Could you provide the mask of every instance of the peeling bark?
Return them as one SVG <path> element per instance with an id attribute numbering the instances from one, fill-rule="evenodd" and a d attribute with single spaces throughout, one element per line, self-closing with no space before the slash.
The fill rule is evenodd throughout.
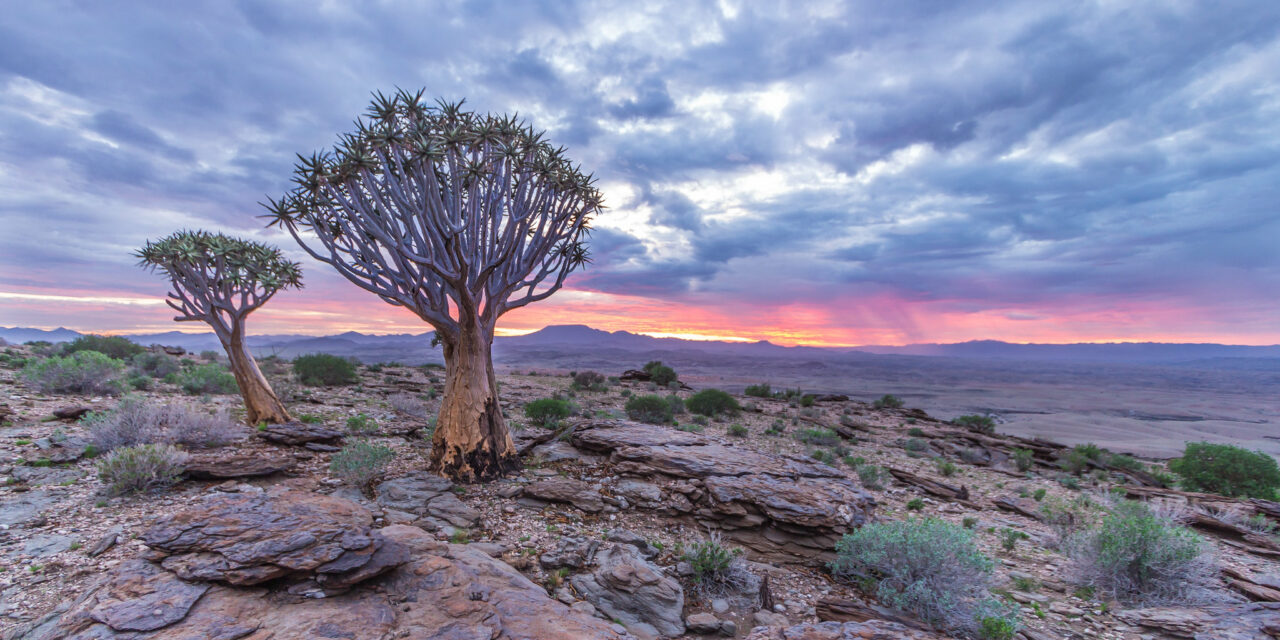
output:
<path id="1" fill-rule="evenodd" d="M 491 355 L 492 335 L 474 323 L 468 323 L 454 340 L 444 340 L 443 345 L 446 367 L 446 382 L 439 417 L 432 441 L 433 445 L 429 466 L 429 470 L 458 482 L 477 482 L 498 478 L 520 467 L 519 459 L 500 407 Z"/>
<path id="2" fill-rule="evenodd" d="M 273 391 L 248 350 L 241 335 L 237 332 L 223 345 L 228 356 L 231 370 L 236 380 L 247 411 L 246 422 L 252 425 L 263 423 L 284 423 L 292 420 L 285 407 Z"/>

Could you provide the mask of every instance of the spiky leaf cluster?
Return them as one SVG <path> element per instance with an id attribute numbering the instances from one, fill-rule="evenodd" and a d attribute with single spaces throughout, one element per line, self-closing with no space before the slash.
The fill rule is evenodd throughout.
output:
<path id="1" fill-rule="evenodd" d="M 566 275 L 590 261 L 584 242 L 592 217 L 604 207 L 593 180 L 528 125 L 514 116 L 480 114 L 463 110 L 461 102 L 425 104 L 421 93 L 398 92 L 390 97 L 377 93 L 367 112 L 331 151 L 300 157 L 294 175 L 295 189 L 268 204 L 270 225 L 284 227 L 314 257 L 333 266 L 349 280 L 393 304 L 406 306 L 448 336 L 468 309 L 489 326 L 504 312 L 547 297 L 562 285 Z"/>
<path id="2" fill-rule="evenodd" d="M 229 334 L 249 313 L 263 305 L 282 288 L 301 288 L 301 264 L 285 259 L 278 248 L 221 234 L 198 231 L 180 231 L 158 241 L 150 241 L 134 254 L 140 259 L 140 266 L 161 272 L 171 280 L 173 288 L 165 302 L 181 314 L 176 319 L 180 321 L 204 321 L 210 323 L 219 334 Z"/>

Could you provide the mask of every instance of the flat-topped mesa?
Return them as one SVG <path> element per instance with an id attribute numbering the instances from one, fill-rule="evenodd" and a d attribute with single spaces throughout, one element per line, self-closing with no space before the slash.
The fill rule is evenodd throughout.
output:
<path id="1" fill-rule="evenodd" d="M 702 526 L 722 531 L 728 538 L 770 559 L 786 562 L 810 562 L 830 560 L 839 537 L 866 522 L 876 504 L 874 498 L 834 468 L 794 456 L 765 453 L 666 427 L 622 420 L 585 420 L 573 423 L 572 445 L 581 450 L 607 455 L 618 474 L 643 478 L 671 480 L 661 501 L 649 501 L 689 517 Z"/>

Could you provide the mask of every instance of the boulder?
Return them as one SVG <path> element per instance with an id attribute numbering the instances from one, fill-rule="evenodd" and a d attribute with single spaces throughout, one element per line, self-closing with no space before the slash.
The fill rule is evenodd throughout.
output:
<path id="1" fill-rule="evenodd" d="M 254 494 L 211 494 L 184 511 L 162 517 L 140 537 L 157 554 L 163 567 L 185 579 L 222 582 L 239 586 L 254 585 L 283 577 L 314 582 L 325 592 L 340 590 L 406 562 L 408 552 L 371 531 L 372 515 L 363 507 L 349 500 L 307 492 L 286 489 Z"/>
<path id="2" fill-rule="evenodd" d="M 453 483 L 446 479 L 423 472 L 383 482 L 375 488 L 375 500 L 382 507 L 426 518 L 421 524 L 432 530 L 447 526 L 465 528 L 476 527 L 480 522 L 482 514 L 461 501 L 452 493 Z"/>
<path id="3" fill-rule="evenodd" d="M 288 445 L 305 445 L 311 443 L 330 443 L 342 439 L 344 434 L 340 431 L 319 425 L 300 422 L 292 422 L 277 424 L 269 424 L 257 432 L 259 436 L 271 442 Z"/>
<path id="4" fill-rule="evenodd" d="M 604 506 L 603 498 L 597 490 L 588 483 L 571 478 L 558 476 L 537 481 L 525 487 L 523 491 L 523 496 L 545 501 L 568 503 L 587 513 L 597 513 L 603 510 Z"/>
<path id="5" fill-rule="evenodd" d="M 191 479 L 204 480 L 220 480 L 267 476 L 292 470 L 296 465 L 296 460 L 288 456 L 267 456 L 248 454 L 242 454 L 230 456 L 222 456 L 215 454 L 197 454 L 189 457 L 185 466 L 185 475 Z"/>
<path id="6" fill-rule="evenodd" d="M 613 492 L 640 507 L 658 509 L 675 516 L 692 520 L 701 528 L 718 530 L 731 540 L 775 561 L 816 563 L 831 560 L 837 539 L 868 520 L 876 504 L 873 497 L 832 467 L 798 457 L 761 452 L 717 441 L 709 436 L 682 432 L 668 427 L 621 420 L 584 419 L 573 424 L 572 443 L 582 449 L 608 455 L 616 470 L 631 477 L 616 481 Z"/>
<path id="7" fill-rule="evenodd" d="M 73 422 L 79 419 L 91 411 L 92 407 L 84 405 L 71 406 L 61 407 L 53 410 L 52 415 L 60 420 L 64 421 Z"/>
<path id="8" fill-rule="evenodd" d="M 607 616 L 620 622 L 631 632 L 642 638 L 656 638 L 662 636 L 680 636 L 685 630 L 682 614 L 684 595 L 680 583 L 643 558 L 637 548 L 627 544 L 609 543 L 596 554 L 596 567 L 591 573 L 574 575 L 570 582 L 582 597 Z"/>
<path id="9" fill-rule="evenodd" d="M 239 639 L 306 640 L 337 638 L 352 640 L 381 640 L 394 637 L 409 638 L 535 640 L 627 640 L 633 638 L 608 622 L 564 606 L 508 565 L 466 545 L 441 544 L 417 527 L 397 525 L 375 532 L 390 543 L 409 550 L 412 560 L 343 594 L 322 598 L 298 598 L 278 590 L 189 583 L 150 563 L 137 560 L 122 563 L 65 610 L 15 630 L 12 640 L 235 640 Z"/>

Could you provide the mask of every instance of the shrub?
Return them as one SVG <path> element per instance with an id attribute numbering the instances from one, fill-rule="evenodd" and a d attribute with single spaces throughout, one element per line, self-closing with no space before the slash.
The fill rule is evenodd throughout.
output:
<path id="1" fill-rule="evenodd" d="M 146 444 L 180 444 L 190 447 L 217 447 L 231 443 L 244 433 L 244 427 L 232 421 L 224 409 L 212 414 L 183 403 L 159 403 L 132 396 L 123 399 L 115 409 L 107 412 L 89 414 L 82 421 L 88 432 L 90 443 L 99 451 L 103 452 Z"/>
<path id="2" fill-rule="evenodd" d="M 554 428 L 559 421 L 571 415 L 572 408 L 569 401 L 558 398 L 543 398 L 527 402 L 524 407 L 524 415 L 537 425 L 547 428 Z"/>
<path id="3" fill-rule="evenodd" d="M 1005 551 L 1010 552 L 1014 550 L 1018 541 L 1029 538 L 1029 536 L 1023 532 L 1010 528 L 1006 528 L 1001 531 L 1000 536 L 1001 546 Z"/>
<path id="4" fill-rule="evenodd" d="M 28 362 L 22 372 L 23 377 L 43 393 L 73 393 L 115 395 L 123 390 L 122 380 L 124 369 L 123 362 L 96 351 L 79 351 L 65 357 L 56 356 L 41 360 Z"/>
<path id="5" fill-rule="evenodd" d="M 1131 471 L 1145 471 L 1144 466 L 1141 461 L 1128 455 L 1122 454 L 1110 454 L 1105 457 L 1105 463 L 1110 466 L 1119 469 Z"/>
<path id="6" fill-rule="evenodd" d="M 71 342 L 65 344 L 62 348 L 62 353 L 67 355 L 84 351 L 95 351 L 119 360 L 127 360 L 146 351 L 143 347 L 123 337 L 116 336 L 84 335 Z"/>
<path id="7" fill-rule="evenodd" d="M 917 453 L 921 453 L 929 449 L 928 443 L 919 438 L 908 438 L 903 445 L 908 452 Z"/>
<path id="8" fill-rule="evenodd" d="M 819 462 L 830 465 L 833 461 L 834 457 L 832 453 L 825 449 L 815 449 L 810 453 L 810 457 Z"/>
<path id="9" fill-rule="evenodd" d="M 938 472 L 945 477 L 950 477 L 955 475 L 959 468 L 953 463 L 947 460 L 939 459 L 936 464 Z"/>
<path id="10" fill-rule="evenodd" d="M 834 430 L 826 428 L 807 428 L 796 432 L 794 437 L 801 442 L 818 446 L 831 446 L 839 443 L 839 436 Z"/>
<path id="11" fill-rule="evenodd" d="M 759 578 L 750 571 L 742 557 L 741 549 L 731 549 L 723 545 L 718 534 L 712 534 L 709 540 L 696 542 L 685 548 L 684 559 L 692 569 L 691 579 L 695 596 L 705 599 L 755 592 L 759 584 Z"/>
<path id="12" fill-rule="evenodd" d="M 1032 496 L 1035 501 L 1039 502 L 1043 501 L 1047 494 L 1047 490 L 1043 488 L 1038 488 L 1033 492 Z"/>
<path id="13" fill-rule="evenodd" d="M 166 376 L 165 381 L 178 386 L 186 393 L 191 395 L 214 394 L 229 394 L 238 392 L 238 386 L 234 376 L 222 365 L 214 363 L 207 363 L 191 366 L 179 372 Z"/>
<path id="14" fill-rule="evenodd" d="M 347 444 L 342 450 L 332 456 L 330 467 L 331 472 L 367 493 L 371 489 L 374 482 L 380 478 L 389 464 L 395 458 L 395 452 L 388 447 L 361 440 Z"/>
<path id="15" fill-rule="evenodd" d="M 1012 458 L 1016 468 L 1020 471 L 1025 472 L 1030 470 L 1033 466 L 1033 452 L 1028 449 L 1015 448 L 1012 453 Z"/>
<path id="16" fill-rule="evenodd" d="M 219 351 L 213 350 L 205 350 L 200 352 L 199 357 L 206 362 L 218 362 L 222 355 Z"/>
<path id="17" fill-rule="evenodd" d="M 954 425 L 962 427 L 975 432 L 986 434 L 994 434 L 996 429 L 994 420 L 991 416 L 972 414 L 957 417 L 950 422 Z"/>
<path id="18" fill-rule="evenodd" d="M 352 360 L 328 354 L 317 353 L 296 357 L 293 362 L 294 376 L 303 384 L 309 386 L 342 386 L 354 384 L 358 381 L 356 366 Z"/>
<path id="19" fill-rule="evenodd" d="M 674 369 L 664 365 L 659 361 L 651 361 L 645 365 L 643 370 L 650 375 L 650 381 L 656 385 L 661 387 L 665 387 L 671 383 L 678 381 L 678 376 Z"/>
<path id="20" fill-rule="evenodd" d="M 882 468 L 875 465 L 864 464 L 857 466 L 856 470 L 860 483 L 868 489 L 879 490 L 883 489 L 888 479 L 888 473 Z"/>
<path id="21" fill-rule="evenodd" d="M 773 393 L 770 384 L 766 383 L 760 383 L 762 384 L 748 385 L 744 390 L 744 395 L 752 397 L 767 398 L 772 397 Z"/>
<path id="22" fill-rule="evenodd" d="M 176 373 L 181 369 L 181 364 L 178 359 L 163 353 L 144 352 L 134 355 L 130 361 L 130 368 L 131 372 L 155 378 L 163 378 L 171 374 Z"/>
<path id="23" fill-rule="evenodd" d="M 801 407 L 807 408 L 812 407 L 815 403 L 815 397 L 811 395 L 806 395 L 801 397 L 799 403 Z"/>
<path id="24" fill-rule="evenodd" d="M 830 567 L 838 578 L 858 580 L 883 603 L 946 630 L 977 632 L 987 617 L 1003 617 L 1009 620 L 1017 620 L 1011 615 L 994 614 L 989 589 L 992 561 L 977 550 L 971 531 L 935 518 L 866 524 L 841 539 L 836 548 L 837 557 Z"/>
<path id="25" fill-rule="evenodd" d="M 713 417 L 723 414 L 733 416 L 739 413 L 740 407 L 736 400 L 729 394 L 721 390 L 715 389 L 705 389 L 694 394 L 685 401 L 688 410 L 693 413 Z"/>
<path id="26" fill-rule="evenodd" d="M 686 407 L 684 402 L 677 394 L 673 393 L 666 397 L 666 401 L 670 408 L 673 415 L 680 415 L 686 413 Z"/>
<path id="27" fill-rule="evenodd" d="M 912 437 L 923 437 L 925 434 L 924 430 L 918 427 L 912 427 L 907 430 L 907 434 Z"/>
<path id="28" fill-rule="evenodd" d="M 922 498 L 917 497 L 913 498 L 906 503 L 906 508 L 910 511 L 919 511 L 923 509 L 925 503 Z"/>
<path id="29" fill-rule="evenodd" d="M 887 408 L 894 409 L 903 407 L 904 403 L 900 398 L 890 394 L 886 394 L 874 401 L 873 406 L 878 409 L 883 409 Z"/>
<path id="30" fill-rule="evenodd" d="M 1079 532 L 1069 541 L 1067 553 L 1072 562 L 1074 577 L 1078 584 L 1091 587 L 1125 604 L 1139 606 L 1188 605 L 1214 600 L 1215 595 L 1208 581 L 1216 578 L 1218 571 L 1211 549 L 1200 536 L 1142 503 L 1123 500 L 1111 509 L 1096 527 Z"/>
<path id="31" fill-rule="evenodd" d="M 388 403 L 394 411 L 403 415 L 420 420 L 425 420 L 429 418 L 429 412 L 424 402 L 419 398 L 409 394 L 402 393 L 392 395 L 388 399 Z"/>
<path id="32" fill-rule="evenodd" d="M 354 433 L 361 433 L 366 434 L 376 432 L 378 428 L 376 421 L 365 413 L 362 412 L 356 415 L 348 417 L 346 424 L 348 430 Z"/>
<path id="33" fill-rule="evenodd" d="M 1250 451 L 1236 446 L 1203 442 L 1186 443 L 1183 457 L 1170 461 L 1169 469 L 1181 477 L 1181 485 L 1188 490 L 1214 493 L 1231 497 L 1243 496 L 1266 499 L 1273 499 L 1280 484 L 1280 471 L 1274 458 L 1260 451 Z"/>
<path id="34" fill-rule="evenodd" d="M 665 424 L 671 422 L 673 415 L 671 405 L 662 397 L 655 395 L 645 395 L 630 397 L 625 406 L 625 411 L 630 419 L 651 424 Z"/>
<path id="35" fill-rule="evenodd" d="M 744 425 L 735 423 L 729 426 L 726 431 L 727 435 L 733 437 L 744 438 L 749 435 L 749 430 Z"/>
<path id="36" fill-rule="evenodd" d="M 99 478 L 103 481 L 109 494 L 116 495 L 143 491 L 170 485 L 180 479 L 188 455 L 169 444 L 142 444 L 113 451 L 100 460 L 97 466 Z"/>
<path id="37" fill-rule="evenodd" d="M 572 375 L 573 381 L 573 387 L 579 389 L 591 389 L 602 388 L 606 379 L 604 375 L 594 371 L 585 371 L 583 372 L 577 372 Z"/>

